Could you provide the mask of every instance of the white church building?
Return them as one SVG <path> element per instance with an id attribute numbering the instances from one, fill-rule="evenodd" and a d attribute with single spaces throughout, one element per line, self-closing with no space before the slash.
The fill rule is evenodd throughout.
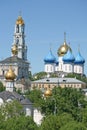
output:
<path id="1" fill-rule="evenodd" d="M 59 48 L 57 52 L 58 56 L 58 60 L 56 60 L 56 58 L 53 54 L 51 48 L 48 54 L 44 59 L 44 71 L 48 73 L 48 74 L 58 72 L 58 74 L 62 74 L 63 75 L 69 73 L 74 73 L 83 75 L 84 73 L 84 66 L 85 60 L 82 56 L 80 52 L 80 50 L 78 50 L 78 52 L 76 56 L 74 56 L 72 50 L 68 44 L 66 42 L 66 38 L 64 38 L 64 42 Z"/>

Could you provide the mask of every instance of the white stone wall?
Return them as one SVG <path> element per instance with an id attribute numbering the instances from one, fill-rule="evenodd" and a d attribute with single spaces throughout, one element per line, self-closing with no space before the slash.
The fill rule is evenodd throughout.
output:
<path id="1" fill-rule="evenodd" d="M 59 57 L 59 71 L 63 71 L 63 61 L 62 58 L 64 57 Z"/>
<path id="2" fill-rule="evenodd" d="M 34 110 L 34 115 L 33 116 L 34 122 L 38 125 L 40 125 L 44 116 L 42 115 L 40 111 L 36 108 Z"/>
<path id="3" fill-rule="evenodd" d="M 45 64 L 45 72 L 46 72 L 49 73 L 47 72 L 51 73 L 55 72 L 55 64 L 53 63 L 54 64 L 50 63 L 52 64 Z"/>
<path id="4" fill-rule="evenodd" d="M 64 64 L 63 67 L 63 72 L 70 73 L 74 72 L 74 64 L 72 63 L 68 64 Z"/>
<path id="5" fill-rule="evenodd" d="M 84 74 L 84 65 L 74 65 L 74 72 L 80 74 Z"/>

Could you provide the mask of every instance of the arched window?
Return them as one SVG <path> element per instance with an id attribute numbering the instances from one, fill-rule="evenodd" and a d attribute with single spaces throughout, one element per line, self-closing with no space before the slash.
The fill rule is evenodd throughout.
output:
<path id="1" fill-rule="evenodd" d="M 17 25 L 16 28 L 16 32 L 19 33 L 19 25 Z"/>

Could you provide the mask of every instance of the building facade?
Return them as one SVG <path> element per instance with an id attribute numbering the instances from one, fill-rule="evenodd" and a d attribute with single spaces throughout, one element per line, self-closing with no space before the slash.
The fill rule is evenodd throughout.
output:
<path id="1" fill-rule="evenodd" d="M 83 81 L 78 80 L 75 78 L 46 78 L 42 79 L 34 81 L 31 82 L 31 89 L 35 89 L 35 88 L 43 90 L 41 91 L 43 92 L 48 88 L 52 89 L 51 90 L 55 87 L 59 87 L 59 86 L 63 88 L 66 87 L 79 89 L 86 88 L 86 83 L 82 82 Z"/>

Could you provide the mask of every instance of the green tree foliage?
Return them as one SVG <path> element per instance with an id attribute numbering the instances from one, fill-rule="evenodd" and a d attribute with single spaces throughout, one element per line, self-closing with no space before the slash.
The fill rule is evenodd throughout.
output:
<path id="1" fill-rule="evenodd" d="M 44 115 L 55 114 L 59 114 L 57 115 L 64 113 L 62 112 L 66 112 L 70 114 L 74 117 L 74 119 L 79 121 L 82 120 L 81 110 L 87 106 L 87 102 L 84 100 L 84 96 L 81 90 L 79 90 L 72 88 L 66 88 L 56 87 L 58 88 L 54 88 L 52 92 L 52 96 L 45 99 L 43 103 L 39 106 L 41 106 L 42 113 L 46 114 Z"/>
<path id="2" fill-rule="evenodd" d="M 1 116 L 4 121 L 7 117 L 7 119 L 12 117 L 16 117 L 17 115 L 17 117 L 21 115 L 22 113 L 23 115 L 23 108 L 21 104 L 16 100 L 12 101 L 6 102 L 0 106 L 0 118 Z"/>
<path id="3" fill-rule="evenodd" d="M 87 130 L 87 113 L 86 115 L 87 111 L 86 113 L 83 113 L 87 110 L 87 107 L 84 112 L 84 107 L 82 110 L 82 116 L 83 120 L 79 121 L 75 120 L 75 118 L 71 116 L 73 115 L 71 114 L 66 113 L 62 112 L 64 113 L 57 115 L 52 115 L 52 114 L 47 116 L 44 118 L 40 127 L 40 130 L 45 130 L 43 129 L 51 130 L 49 129 L 54 130 Z"/>
<path id="4" fill-rule="evenodd" d="M 22 115 L 18 117 L 16 117 L 10 118 L 3 123 L 3 127 L 2 130 L 33 130 L 37 130 L 37 126 L 34 122 L 32 118 L 28 116 L 27 117 Z M 4 128 L 5 129 L 3 129 L 3 128 Z"/>
<path id="5" fill-rule="evenodd" d="M 82 89 L 77 90 L 79 89 L 71 88 L 67 88 L 55 87 L 52 91 L 52 96 L 42 98 L 42 94 L 40 90 L 34 89 L 36 90 L 29 91 L 28 96 L 34 104 L 36 104 L 37 107 L 40 107 L 41 112 L 46 116 L 43 119 L 41 126 L 38 128 L 41 130 L 47 129 L 48 130 L 64 130 L 62 129 L 68 130 L 69 127 L 69 130 L 82 130 L 86 130 L 87 124 L 87 101 L 85 100 L 85 96 L 81 90 Z M 70 128 L 71 126 L 71 129 Z"/>
<path id="6" fill-rule="evenodd" d="M 80 122 L 73 121 L 66 124 L 66 125 L 61 127 L 60 130 L 87 130 L 87 128 Z"/>
<path id="7" fill-rule="evenodd" d="M 33 117 L 25 116 L 25 114 L 23 112 L 23 108 L 19 102 L 15 100 L 13 101 L 11 101 L 4 104 L 0 106 L 0 130 L 37 130 L 37 126 L 34 122 L 32 118 Z"/>
<path id="8" fill-rule="evenodd" d="M 5 89 L 5 87 L 4 87 L 2 82 L 0 82 L 0 92 L 4 91 Z"/>
<path id="9" fill-rule="evenodd" d="M 82 117 L 82 122 L 87 128 L 87 107 L 83 109 L 82 109 L 81 113 Z"/>
<path id="10" fill-rule="evenodd" d="M 78 130 L 87 130 L 87 101 L 83 100 L 85 99 L 85 97 L 82 92 L 83 91 L 72 88 L 65 88 L 57 87 L 57 88 L 55 87 L 52 92 L 52 96 L 45 99 L 45 101 L 41 107 L 42 112 L 45 113 L 46 116 L 42 123 L 41 128 L 41 130 L 46 129 L 47 126 L 47 130 Z M 55 112 L 57 113 L 54 113 Z"/>
<path id="11" fill-rule="evenodd" d="M 47 73 L 45 72 L 40 72 L 33 75 L 33 80 L 38 80 L 43 78 L 47 76 Z"/>
<path id="12" fill-rule="evenodd" d="M 43 129 L 52 130 L 87 130 L 87 124 L 86 126 L 87 122 L 83 123 L 83 121 L 80 122 L 74 119 L 71 114 L 65 113 L 63 113 L 59 115 L 52 115 L 52 114 L 45 117 L 42 122 L 41 127 L 40 125 L 39 130 L 45 130 Z"/>
<path id="13" fill-rule="evenodd" d="M 40 128 L 40 130 L 57 130 L 61 127 L 59 125 L 57 116 L 51 115 L 50 115 L 44 119 Z"/>
<path id="14" fill-rule="evenodd" d="M 40 107 L 42 101 L 44 101 L 42 98 L 42 92 L 39 90 L 35 89 L 31 91 L 27 91 L 29 92 L 25 93 L 26 97 L 30 99 L 32 103 L 34 103 L 35 108 L 36 107 Z"/>
<path id="15" fill-rule="evenodd" d="M 50 115 L 46 117 L 43 121 L 41 125 L 40 130 L 46 130 L 44 129 L 51 130 L 61 130 L 59 129 L 67 123 L 70 123 L 71 121 L 75 121 L 74 120 L 70 114 L 64 113 L 59 116 L 55 115 Z"/>

